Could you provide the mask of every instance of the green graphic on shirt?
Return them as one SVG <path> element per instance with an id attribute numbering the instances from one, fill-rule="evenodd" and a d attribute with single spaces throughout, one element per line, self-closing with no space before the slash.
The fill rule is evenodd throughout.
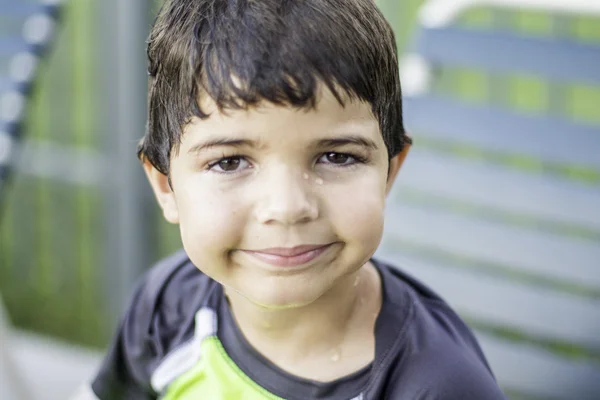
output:
<path id="1" fill-rule="evenodd" d="M 201 358 L 197 364 L 170 384 L 165 393 L 164 400 L 195 400 L 200 399 L 223 400 L 284 400 L 261 387 L 244 374 L 234 362 L 228 356 L 219 340 L 216 336 L 209 336 L 201 342 Z"/>

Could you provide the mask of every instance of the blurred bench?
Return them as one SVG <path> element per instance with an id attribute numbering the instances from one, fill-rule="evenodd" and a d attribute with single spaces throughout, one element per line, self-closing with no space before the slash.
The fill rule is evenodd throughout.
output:
<path id="1" fill-rule="evenodd" d="M 60 0 L 45 0 L 41 1 L 25 0 L 0 0 L 0 192 L 15 158 L 17 145 L 20 140 L 20 127 L 25 115 L 27 99 L 35 79 L 40 59 L 44 54 L 53 35 L 57 16 L 58 16 Z"/>
<path id="2" fill-rule="evenodd" d="M 27 98 L 34 83 L 39 62 L 47 48 L 54 31 L 55 21 L 58 15 L 59 1 L 47 0 L 41 3 L 27 0 L 0 0 L 0 203 L 5 194 L 5 183 L 16 157 L 21 125 L 26 114 Z M 0 399 L 31 399 L 27 379 L 18 367 L 19 363 L 18 357 L 14 352 L 14 333 L 11 328 L 0 297 L 0 369 Z"/>
<path id="3" fill-rule="evenodd" d="M 527 113 L 497 104 L 477 104 L 435 89 L 441 72 L 446 68 L 470 68 L 496 75 L 525 74 L 564 85 L 576 82 L 600 86 L 600 46 L 573 40 L 526 36 L 509 31 L 460 28 L 454 20 L 471 6 L 492 4 L 506 7 L 513 5 L 534 9 L 600 15 L 600 2 L 575 1 L 571 10 L 567 1 L 433 1 L 425 3 L 413 50 L 403 66 L 403 84 L 408 90 L 404 111 L 407 128 L 416 140 L 389 201 L 386 229 L 380 257 L 394 261 L 439 292 L 475 328 L 501 386 L 516 398 L 600 399 L 600 124 L 586 123 L 551 113 Z"/>

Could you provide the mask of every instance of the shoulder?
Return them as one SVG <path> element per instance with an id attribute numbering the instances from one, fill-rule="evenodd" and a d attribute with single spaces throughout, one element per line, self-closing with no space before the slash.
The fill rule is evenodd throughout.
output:
<path id="1" fill-rule="evenodd" d="M 449 316 L 447 307 L 435 303 L 421 311 L 416 311 L 411 323 L 412 327 L 407 328 L 407 337 L 394 362 L 389 367 L 389 380 L 386 391 L 386 399 L 445 400 L 502 400 L 506 398 L 499 387 L 483 353 L 475 337 L 464 323 L 459 319 Z"/>
<path id="2" fill-rule="evenodd" d="M 189 259 L 187 255 L 183 250 L 179 251 L 161 260 L 148 270 L 140 279 L 129 304 L 129 309 L 135 309 L 140 312 L 142 317 L 156 317 L 160 315 L 165 318 L 175 318 L 175 321 L 165 320 L 164 323 L 177 323 L 189 313 L 193 314 L 197 311 L 195 303 L 201 300 L 206 294 L 213 281 L 201 272 Z"/>
<path id="3" fill-rule="evenodd" d="M 126 307 L 124 316 L 121 322 L 121 328 L 132 335 L 131 340 L 139 340 L 143 338 L 161 338 L 164 343 L 163 334 L 181 328 L 184 321 L 192 318 L 199 307 L 202 300 L 206 295 L 212 281 L 195 267 L 189 259 L 185 251 L 181 250 L 161 260 L 153 266 L 140 278 Z"/>
<path id="4" fill-rule="evenodd" d="M 127 305 L 117 331 L 114 336 L 99 372 L 92 385 L 92 389 L 100 399 L 120 398 L 143 399 L 152 399 L 154 395 L 150 382 L 151 375 L 170 351 L 193 337 L 195 314 L 216 284 L 194 266 L 182 250 L 160 261 L 141 277 Z"/>
<path id="5" fill-rule="evenodd" d="M 429 349 L 418 354 L 413 355 L 410 366 L 388 390 L 390 400 L 409 398 L 421 400 L 502 400 L 506 399 L 493 377 L 485 367 L 476 359 L 467 353 L 453 349 L 442 351 L 438 349 Z"/>
<path id="6" fill-rule="evenodd" d="M 397 320 L 396 324 L 401 325 L 403 334 L 401 345 L 396 347 L 394 361 L 387 366 L 387 379 L 386 398 L 395 399 L 407 398 L 428 400 L 477 399 L 506 399 L 497 384 L 485 357 L 474 334 L 463 321 L 440 296 L 424 284 L 401 270 L 386 264 L 379 263 L 387 294 L 383 301 L 389 301 L 397 310 L 400 303 L 410 303 L 410 317 L 404 320 Z"/>
<path id="7" fill-rule="evenodd" d="M 139 280 L 137 290 L 146 297 L 142 299 L 154 299 L 166 290 L 171 289 L 178 289 L 178 286 L 182 284 L 182 280 L 191 275 L 202 275 L 192 263 L 183 249 L 182 249 L 159 261 L 148 270 Z"/>
<path id="8" fill-rule="evenodd" d="M 400 324 L 406 324 L 407 339 L 413 341 L 412 348 L 416 351 L 438 346 L 442 343 L 445 348 L 473 354 L 485 368 L 489 370 L 488 364 L 476 338 L 472 331 L 462 319 L 437 293 L 420 281 L 398 268 L 385 263 L 378 263 L 386 287 L 387 296 L 384 296 L 384 301 L 389 301 L 396 309 L 400 309 L 399 304 L 404 303 L 410 303 L 410 321 L 396 321 Z"/>

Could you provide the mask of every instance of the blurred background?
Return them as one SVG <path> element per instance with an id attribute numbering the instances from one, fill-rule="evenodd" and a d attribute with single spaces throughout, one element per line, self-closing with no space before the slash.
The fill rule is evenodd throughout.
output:
<path id="1" fill-rule="evenodd" d="M 476 330 L 500 382 L 512 399 L 600 399 L 600 2 L 594 1 L 432 1 L 410 0 L 378 0 L 378 4 L 394 27 L 403 62 L 402 77 L 406 98 L 406 123 L 416 142 L 393 193 L 381 256 L 395 260 L 442 294 Z M 0 140 L 0 294 L 6 313 L 1 344 L 11 361 L 0 364 L 0 396 L 17 374 L 22 382 L 37 381 L 28 398 L 63 398 L 75 389 L 76 383 L 90 376 L 111 336 L 135 279 L 157 260 L 180 247 L 179 231 L 162 220 L 135 156 L 136 142 L 144 134 L 146 98 L 145 39 L 160 2 L 147 0 L 72 0 L 57 2 L 27 0 L 0 0 L 0 122 L 0 133 L 12 140 Z M 26 67 L 13 61 L 25 51 L 40 57 L 26 83 L 10 83 Z M 31 30 L 49 23 L 38 15 L 49 16 L 52 27 L 41 42 L 32 43 Z M 23 94 L 22 110 L 10 114 L 15 92 Z"/>

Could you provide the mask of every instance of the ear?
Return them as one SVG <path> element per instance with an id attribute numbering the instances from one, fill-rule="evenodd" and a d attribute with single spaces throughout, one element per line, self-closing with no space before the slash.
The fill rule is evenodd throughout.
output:
<path id="1" fill-rule="evenodd" d="M 169 222 L 175 224 L 179 223 L 179 214 L 175 195 L 170 185 L 168 177 L 159 171 L 145 158 L 143 161 L 143 168 L 150 183 L 156 198 L 163 212 L 165 219 Z"/>
<path id="2" fill-rule="evenodd" d="M 406 157 L 410 149 L 411 145 L 412 144 L 406 143 L 402 151 L 391 159 L 390 162 L 389 170 L 386 187 L 386 195 L 389 194 L 398 173 L 403 164 Z"/>

